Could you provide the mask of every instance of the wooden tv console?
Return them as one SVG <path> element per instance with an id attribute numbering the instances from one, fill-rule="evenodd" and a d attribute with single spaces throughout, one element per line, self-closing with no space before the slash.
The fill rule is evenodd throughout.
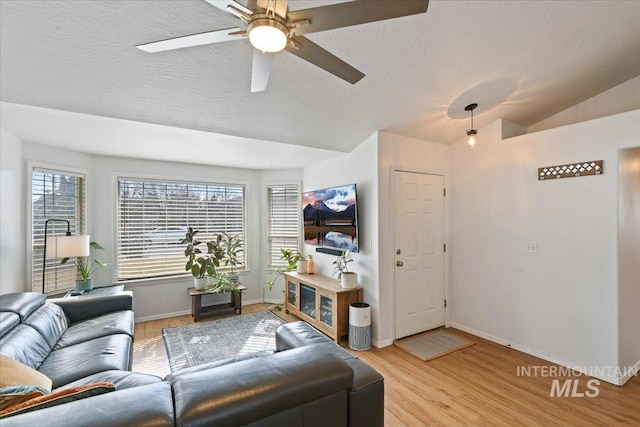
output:
<path id="1" fill-rule="evenodd" d="M 348 334 L 348 322 L 349 304 L 362 301 L 362 287 L 342 288 L 338 280 L 317 274 L 305 274 L 293 272 L 285 273 L 285 312 L 294 314 L 324 333 L 338 343 L 341 337 Z"/>

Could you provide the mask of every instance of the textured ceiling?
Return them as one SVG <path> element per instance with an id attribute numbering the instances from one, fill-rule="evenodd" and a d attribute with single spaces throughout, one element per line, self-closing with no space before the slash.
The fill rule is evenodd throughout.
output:
<path id="1" fill-rule="evenodd" d="M 244 40 L 151 54 L 136 50 L 135 45 L 162 39 L 241 25 L 240 21 L 201 0 L 182 1 L 0 1 L 0 96 L 2 101 L 181 128 L 347 152 L 378 129 L 445 144 L 458 140 L 470 124 L 463 106 L 477 101 L 476 128 L 502 117 L 527 126 L 640 74 L 640 1 L 431 1 L 426 14 L 317 33 L 307 37 L 367 74 L 353 86 L 284 51 L 276 57 L 267 91 L 250 94 L 251 46 Z M 328 3 L 290 0 L 290 9 L 300 9 Z"/>

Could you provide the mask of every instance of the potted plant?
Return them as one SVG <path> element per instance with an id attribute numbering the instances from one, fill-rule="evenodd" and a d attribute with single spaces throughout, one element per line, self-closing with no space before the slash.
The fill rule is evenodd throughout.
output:
<path id="1" fill-rule="evenodd" d="M 276 270 L 276 275 L 272 280 L 267 282 L 267 288 L 271 291 L 273 286 L 279 277 L 281 277 L 284 273 L 293 271 L 297 269 L 297 262 L 305 257 L 296 250 L 291 250 L 282 248 L 280 249 L 281 255 L 280 259 L 285 261 L 286 265 L 277 269 Z M 283 310 L 281 304 L 277 304 L 269 308 L 272 310 L 277 311 Z"/>
<path id="2" fill-rule="evenodd" d="M 185 238 L 181 240 L 181 244 L 186 244 L 184 255 L 188 258 L 185 267 L 185 271 L 190 271 L 194 279 L 194 287 L 199 290 L 204 290 L 208 284 L 208 277 L 214 276 L 216 272 L 215 268 L 219 266 L 220 262 L 224 255 L 222 249 L 219 244 L 221 236 L 217 236 L 216 240 L 206 242 L 207 250 L 205 254 L 198 246 L 203 243 L 195 236 L 200 232 L 188 226 Z"/>
<path id="3" fill-rule="evenodd" d="M 76 280 L 75 288 L 79 291 L 89 291 L 93 289 L 93 280 L 90 276 L 99 268 L 105 267 L 109 264 L 107 264 L 90 256 L 88 257 L 80 257 L 72 258 L 66 257 L 61 260 L 61 264 L 65 264 L 70 261 L 74 264 L 82 280 Z M 103 250 L 105 249 L 96 242 L 91 241 L 90 244 L 90 249 Z"/>
<path id="4" fill-rule="evenodd" d="M 241 264 L 239 256 L 243 251 L 243 241 L 241 237 L 237 235 L 233 235 L 228 233 L 223 233 L 221 242 L 224 255 L 224 266 L 231 266 L 231 271 L 226 273 L 227 278 L 233 283 L 237 283 L 239 278 L 239 273 L 233 270 L 235 267 Z"/>
<path id="5" fill-rule="evenodd" d="M 211 279 L 203 290 L 210 293 L 216 293 L 230 291 L 234 292 L 236 295 L 240 293 L 237 283 L 232 281 L 225 275 L 218 274 L 214 274 Z"/>
<path id="6" fill-rule="evenodd" d="M 338 274 L 338 278 L 343 288 L 352 288 L 357 287 L 357 273 L 348 271 L 348 263 L 353 262 L 353 259 L 349 258 L 349 251 L 343 251 L 341 255 L 333 262 L 334 267 L 334 271 L 332 277 Z"/>

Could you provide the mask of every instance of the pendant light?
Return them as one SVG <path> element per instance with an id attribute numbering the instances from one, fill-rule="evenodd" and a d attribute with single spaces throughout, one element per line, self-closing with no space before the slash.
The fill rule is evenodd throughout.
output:
<path id="1" fill-rule="evenodd" d="M 465 107 L 465 111 L 471 111 L 471 128 L 467 132 L 467 144 L 470 149 L 473 149 L 477 142 L 477 137 L 478 131 L 473 128 L 473 111 L 477 108 L 478 104 L 473 102 Z"/>

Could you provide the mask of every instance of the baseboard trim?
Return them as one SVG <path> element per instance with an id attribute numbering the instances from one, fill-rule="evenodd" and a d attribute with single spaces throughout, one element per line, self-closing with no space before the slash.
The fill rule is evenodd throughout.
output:
<path id="1" fill-rule="evenodd" d="M 191 314 L 191 310 L 184 310 L 176 312 L 168 313 L 164 313 L 156 315 L 147 316 L 135 318 L 135 323 L 139 323 L 149 321 L 157 320 L 174 317 L 182 316 Z"/>
<path id="2" fill-rule="evenodd" d="M 380 348 L 386 347 L 391 345 L 393 344 L 393 340 L 384 340 L 380 341 L 373 339 L 372 338 L 372 343 L 375 347 Z"/>
<path id="3" fill-rule="evenodd" d="M 177 312 L 165 313 L 154 315 L 137 318 L 135 318 L 135 323 L 139 323 L 149 321 L 157 320 L 174 317 L 177 317 L 191 314 L 191 310 L 178 311 Z M 252 300 L 242 300 L 242 306 L 250 305 L 260 303 L 265 303 L 274 304 L 281 303 L 281 300 L 269 300 L 256 299 Z"/>
<path id="4" fill-rule="evenodd" d="M 629 372 L 627 372 L 627 375 L 622 376 L 619 380 L 619 386 L 623 386 L 628 381 L 635 376 L 637 376 L 640 371 L 640 359 L 639 361 L 635 363 L 632 367 L 629 368 Z"/>
<path id="5" fill-rule="evenodd" d="M 622 378 L 615 376 L 594 375 L 594 372 L 589 372 L 587 367 L 578 365 L 578 364 L 559 359 L 553 356 L 522 345 L 510 342 L 504 339 L 466 326 L 452 321 L 451 327 L 455 328 L 473 335 L 530 355 L 544 360 L 570 369 L 585 375 L 593 377 L 617 386 L 623 385 L 628 379 L 622 382 Z M 636 364 L 636 368 L 640 365 Z"/>

